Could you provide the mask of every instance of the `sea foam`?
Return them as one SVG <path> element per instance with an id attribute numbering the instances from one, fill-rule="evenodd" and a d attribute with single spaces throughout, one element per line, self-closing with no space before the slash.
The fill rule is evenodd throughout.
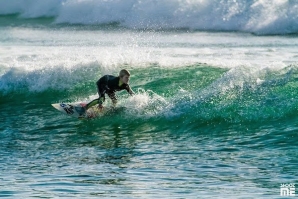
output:
<path id="1" fill-rule="evenodd" d="M 148 1 L 142 0 L 127 0 L 125 1 L 117 0 L 17 0 L 0 1 L 0 15 L 17 14 L 22 18 L 54 17 L 56 23 L 96 25 L 114 23 L 124 27 L 136 29 L 179 29 L 225 31 L 234 31 L 249 32 L 259 34 L 280 34 L 297 33 L 298 29 L 298 3 L 294 0 L 244 0 L 240 1 L 230 0 L 187 0 L 189 1 L 173 0 Z"/>

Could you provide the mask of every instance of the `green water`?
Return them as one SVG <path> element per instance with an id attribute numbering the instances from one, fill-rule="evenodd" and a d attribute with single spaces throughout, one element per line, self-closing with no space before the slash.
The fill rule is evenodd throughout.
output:
<path id="1" fill-rule="evenodd" d="M 243 33 L 187 31 L 182 29 L 165 31 L 157 30 L 119 28 L 117 23 L 85 25 L 55 24 L 56 17 L 37 17 L 27 18 L 22 15 L 6 15 L 0 17 L 0 172 L 0 197 L 7 198 L 159 198 L 280 198 L 280 184 L 297 182 L 297 118 L 298 99 L 297 40 L 295 36 L 259 36 Z M 131 97 L 124 91 L 118 93 L 118 109 L 91 120 L 80 120 L 64 115 L 52 107 L 52 103 L 89 101 L 98 97 L 95 82 L 104 74 L 117 75 L 121 68 L 127 68 L 131 73 L 130 85 L 137 95 Z M 107 98 L 104 106 L 111 106 L 111 101 Z"/>
<path id="2" fill-rule="evenodd" d="M 263 84 L 253 86 L 251 79 L 246 79 L 248 86 L 231 86 L 229 81 L 238 81 L 228 74 L 237 72 L 230 70 L 198 64 L 174 69 L 165 69 L 155 66 L 144 69 L 131 69 L 131 84 L 141 101 L 137 99 L 133 101 L 138 108 L 127 109 L 114 112 L 93 120 L 81 121 L 61 114 L 49 105 L 59 101 L 74 101 L 83 96 L 93 94 L 96 88 L 94 82 L 99 73 L 94 74 L 93 79 L 75 84 L 73 89 L 50 89 L 39 92 L 29 91 L 25 84 L 21 89 L 12 89 L 1 94 L 2 111 L 1 140 L 1 188 L 0 195 L 4 197 L 86 197 L 90 198 L 95 197 L 147 198 L 160 197 L 173 198 L 220 197 L 279 197 L 279 183 L 293 182 L 297 176 L 297 129 L 295 109 L 297 105 L 296 97 L 295 68 L 270 73 Z M 124 92 L 119 94 L 121 106 L 128 106 L 127 94 Z M 227 77 L 232 78 L 228 80 L 229 89 L 223 90 L 227 84 Z M 140 105 L 144 100 L 148 100 L 147 105 Z M 273 76 L 276 81 L 271 83 Z"/>

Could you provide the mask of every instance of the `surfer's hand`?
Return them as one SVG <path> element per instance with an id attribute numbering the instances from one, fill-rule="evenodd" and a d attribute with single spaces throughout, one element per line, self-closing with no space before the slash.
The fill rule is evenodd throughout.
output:
<path id="1" fill-rule="evenodd" d="M 136 94 L 129 88 L 129 91 L 128 91 L 131 96 Z"/>

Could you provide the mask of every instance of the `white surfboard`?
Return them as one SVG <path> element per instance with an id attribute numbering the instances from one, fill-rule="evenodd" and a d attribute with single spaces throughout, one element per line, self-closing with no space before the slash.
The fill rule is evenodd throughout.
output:
<path id="1" fill-rule="evenodd" d="M 55 103 L 57 104 L 52 104 L 53 107 L 63 113 L 67 115 L 81 119 L 90 119 L 104 114 L 105 111 L 106 113 L 106 109 L 104 108 L 101 110 L 99 110 L 96 106 L 89 108 L 86 112 L 83 107 L 87 104 L 85 103 Z"/>

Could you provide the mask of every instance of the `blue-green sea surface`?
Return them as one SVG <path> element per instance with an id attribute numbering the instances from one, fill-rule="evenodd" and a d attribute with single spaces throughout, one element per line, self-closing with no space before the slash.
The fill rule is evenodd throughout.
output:
<path id="1" fill-rule="evenodd" d="M 296 35 L 264 35 L 260 36 L 242 32 L 208 32 L 182 29 L 176 30 L 132 29 L 116 24 L 75 25 L 71 23 L 57 23 L 64 17 L 37 18 L 24 14 L 0 16 L 0 181 L 0 197 L 7 198 L 202 198 L 280 198 L 280 185 L 297 182 L 298 133 L 298 64 L 298 41 Z M 118 108 L 92 120 L 79 120 L 61 113 L 52 107 L 52 103 L 89 101 L 98 97 L 95 82 L 104 74 L 116 75 L 123 67 L 131 72 L 130 84 L 136 95 L 130 96 L 124 91 L 118 93 Z M 111 101 L 107 98 L 104 106 L 111 106 Z"/>

